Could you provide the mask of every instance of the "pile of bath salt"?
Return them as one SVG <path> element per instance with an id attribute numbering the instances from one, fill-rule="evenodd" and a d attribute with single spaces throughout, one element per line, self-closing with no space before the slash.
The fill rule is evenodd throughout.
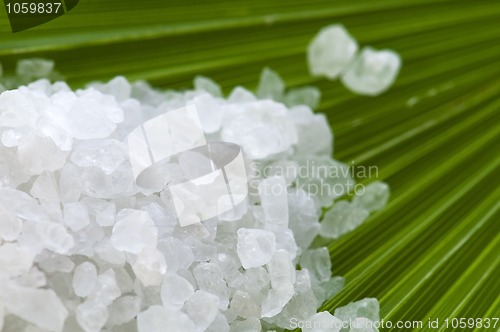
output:
<path id="1" fill-rule="evenodd" d="M 315 312 L 323 302 L 340 291 L 344 283 L 343 277 L 332 277 L 328 248 L 309 248 L 318 233 L 334 239 L 354 228 L 388 200 L 388 187 L 378 181 L 349 201 L 332 202 L 350 192 L 354 183 L 346 165 L 331 158 L 333 137 L 325 116 L 311 111 L 319 100 L 319 90 L 308 87 L 287 91 L 281 78 L 270 69 L 263 71 L 257 94 L 238 86 L 225 98 L 216 82 L 198 76 L 191 91 L 157 91 L 144 82 L 130 83 L 122 77 L 74 91 L 63 82 L 52 83 L 44 79 L 1 93 L 0 101 L 0 331 L 137 331 L 141 332 L 188 331 L 268 331 L 295 328 L 300 321 L 305 331 L 319 331 L 318 326 L 335 322 L 379 320 L 376 299 L 365 299 L 337 309 L 334 314 Z M 186 105 L 195 105 L 207 140 L 231 142 L 239 145 L 243 151 L 249 180 L 249 196 L 237 208 L 203 222 L 181 227 L 166 188 L 156 191 L 139 187 L 135 182 L 128 153 L 127 140 L 129 133 L 146 121 Z M 333 204 L 321 224 L 319 214 Z M 30 67 L 44 69 L 36 60 Z M 353 325 L 350 331 L 362 331 Z"/>

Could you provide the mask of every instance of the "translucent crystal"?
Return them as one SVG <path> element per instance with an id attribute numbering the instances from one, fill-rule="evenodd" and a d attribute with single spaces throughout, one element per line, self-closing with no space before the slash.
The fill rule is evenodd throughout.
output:
<path id="1" fill-rule="evenodd" d="M 291 89 L 286 95 L 284 99 L 285 104 L 290 107 L 298 105 L 305 105 L 315 110 L 319 105 L 321 94 L 320 90 L 315 87 L 302 87 L 300 88 Z"/>
<path id="2" fill-rule="evenodd" d="M 75 311 L 77 323 L 87 332 L 99 332 L 105 324 L 108 319 L 109 315 L 107 308 L 104 304 L 98 302 L 90 301 L 86 301 L 76 307 Z"/>
<path id="3" fill-rule="evenodd" d="M 52 71 L 54 67 L 54 61 L 38 58 L 33 58 L 31 59 L 22 59 L 17 62 L 16 71 L 17 75 L 25 78 L 30 80 L 38 78 L 47 77 Z"/>
<path id="4" fill-rule="evenodd" d="M 297 142 L 297 136 L 295 128 L 291 120 L 287 115 L 287 109 L 281 104 L 268 100 L 263 100 L 251 103 L 247 103 L 238 108 L 233 112 L 225 117 L 221 134 L 221 138 L 225 141 L 239 144 L 250 159 L 261 159 L 270 155 L 286 151 Z"/>
<path id="5" fill-rule="evenodd" d="M 246 269 L 261 266 L 268 263 L 271 259 L 276 249 L 276 237 L 272 232 L 259 229 L 250 229 L 240 228 L 237 232 L 238 237 L 237 252 L 243 267 Z"/>
<path id="6" fill-rule="evenodd" d="M 320 227 L 319 218 L 315 204 L 313 199 L 302 189 L 298 190 L 292 189 L 288 196 L 289 218 L 290 216 L 289 226 L 293 232 L 297 245 L 301 248 L 305 249 L 311 244 L 314 238 L 318 235 Z"/>
<path id="7" fill-rule="evenodd" d="M 133 263 L 132 268 L 137 278 L 146 286 L 151 286 L 160 285 L 163 279 L 163 275 L 165 274 L 167 267 L 164 256 L 160 251 L 155 248 L 149 247 L 144 247 L 137 256 L 136 261 Z"/>
<path id="8" fill-rule="evenodd" d="M 81 203 L 77 202 L 67 203 L 64 206 L 64 220 L 65 224 L 71 228 L 75 232 L 81 229 L 89 224 L 90 222 L 88 211 L 85 206 Z"/>
<path id="9" fill-rule="evenodd" d="M 353 61 L 342 77 L 343 84 L 352 91 L 361 94 L 375 96 L 380 94 L 388 89 L 395 81 L 401 65 L 401 60 L 398 54 L 390 50 L 382 50 L 378 51 L 369 47 L 365 47 L 357 57 Z"/>
<path id="10" fill-rule="evenodd" d="M 50 138 L 39 136 L 35 134 L 31 134 L 22 140 L 21 140 L 18 146 L 18 155 L 20 163 L 22 164 L 25 172 L 32 175 L 38 175 L 45 171 L 53 171 L 62 168 L 66 160 L 67 154 L 59 149 Z"/>
<path id="11" fill-rule="evenodd" d="M 54 291 L 51 289 L 38 289 L 14 286 L 10 287 L 3 285 L 0 289 L 3 298 L 8 299 L 4 304 L 6 311 L 19 317 L 39 327 L 52 331 L 59 332 L 63 332 L 63 325 L 68 315 L 68 311 Z"/>
<path id="12" fill-rule="evenodd" d="M 354 320 L 355 318 L 362 317 L 368 318 L 370 320 L 375 321 L 379 321 L 380 318 L 379 313 L 379 304 L 376 298 L 366 298 L 356 302 L 352 302 L 345 306 L 335 309 L 334 316 L 344 321 L 348 321 L 350 319 Z"/>
<path id="13" fill-rule="evenodd" d="M 262 329 L 261 324 L 259 320 L 255 318 L 249 318 L 251 319 L 241 320 L 237 320 L 231 323 L 231 325 L 230 332 L 260 332 Z"/>
<path id="14" fill-rule="evenodd" d="M 353 204 L 346 201 L 341 201 L 334 204 L 332 208 L 326 212 L 321 223 L 320 233 L 323 237 L 332 238 L 336 238 L 348 232 L 353 230 L 357 227 L 362 224 L 365 219 L 369 216 L 369 212 L 363 208 L 355 206 Z"/>
<path id="15" fill-rule="evenodd" d="M 197 290 L 187 301 L 184 306 L 183 310 L 191 319 L 194 323 L 197 331 L 205 331 L 208 326 L 214 321 L 217 315 L 219 307 L 219 298 L 215 295 L 203 290 Z"/>
<path id="16" fill-rule="evenodd" d="M 291 115 L 297 127 L 298 138 L 298 143 L 295 148 L 296 149 L 296 153 L 302 156 L 317 155 L 329 155 L 332 153 L 333 135 L 325 115 L 321 114 L 314 114 L 309 107 L 301 106 L 291 108 Z"/>
<path id="17" fill-rule="evenodd" d="M 270 99 L 278 101 L 281 101 L 283 98 L 285 88 L 285 84 L 281 77 L 274 71 L 266 67 L 261 73 L 259 84 L 257 91 L 257 97 L 260 99 Z"/>
<path id="18" fill-rule="evenodd" d="M 87 140 L 80 143 L 75 147 L 71 156 L 71 161 L 76 165 L 82 167 L 87 167 L 94 166 L 100 168 L 107 174 L 112 174 L 126 158 L 127 148 L 126 144 L 114 139 L 104 139 L 102 140 Z"/>
<path id="19" fill-rule="evenodd" d="M 288 228 L 288 215 L 287 186 L 283 177 L 278 176 L 274 176 L 263 180 L 259 183 L 259 190 L 262 208 L 265 220 L 265 229 L 275 232 L 281 232 Z"/>
<path id="20" fill-rule="evenodd" d="M 97 279 L 97 271 L 95 265 L 89 262 L 84 262 L 76 267 L 74 271 L 73 277 L 72 284 L 75 294 L 81 297 L 86 297 L 91 293 L 95 286 Z"/>
<path id="21" fill-rule="evenodd" d="M 378 332 L 378 330 L 376 327 L 376 323 L 364 317 L 358 317 L 353 320 L 351 325 L 350 332 Z"/>
<path id="22" fill-rule="evenodd" d="M 164 332 L 166 327 L 173 331 L 182 332 L 191 332 L 196 331 L 195 325 L 187 315 L 179 311 L 172 311 L 158 305 L 154 305 L 137 315 L 137 324 L 138 332 Z"/>
<path id="23" fill-rule="evenodd" d="M 313 277 L 315 277 L 318 281 L 323 282 L 328 281 L 331 276 L 331 263 L 329 251 L 326 247 L 323 247 L 316 249 L 305 250 L 300 259 L 300 264 L 302 268 L 307 268 Z"/>
<path id="24" fill-rule="evenodd" d="M 303 332 L 339 332 L 342 327 L 342 321 L 339 319 L 333 316 L 327 311 L 323 311 L 315 314 L 305 321 L 304 325 Z"/>
<path id="25" fill-rule="evenodd" d="M 310 73 L 314 76 L 323 76 L 332 79 L 337 78 L 342 71 L 344 71 L 352 60 L 357 51 L 358 47 L 357 43 L 353 37 L 349 35 L 345 28 L 340 23 L 322 28 L 308 46 L 307 54 Z"/>
<path id="26" fill-rule="evenodd" d="M 352 203 L 353 206 L 365 209 L 369 212 L 373 212 L 382 209 L 387 203 L 390 194 L 389 187 L 385 182 L 376 181 L 371 183 L 365 187 L 365 192 L 362 194 L 354 196 Z"/>
<path id="27" fill-rule="evenodd" d="M 111 242 L 116 249 L 136 254 L 140 253 L 143 248 L 148 247 L 155 247 L 157 243 L 157 230 L 154 225 L 154 223 L 145 211 L 132 211 L 127 216 L 117 221 L 113 228 L 111 238 Z"/>
<path id="28" fill-rule="evenodd" d="M 177 310 L 181 309 L 187 299 L 191 297 L 194 293 L 194 287 L 190 282 L 178 275 L 170 272 L 166 274 L 165 278 L 161 287 L 161 298 L 164 306 L 173 308 Z"/>
<path id="29" fill-rule="evenodd" d="M 253 317 L 256 318 L 260 318 L 261 312 L 260 305 L 256 303 L 250 294 L 244 291 L 237 290 L 233 295 L 230 305 L 230 309 L 237 315 L 244 318 L 249 318 Z"/>
<path id="30" fill-rule="evenodd" d="M 222 91 L 220 87 L 216 82 L 209 78 L 199 75 L 194 78 L 194 84 L 195 90 L 199 90 L 204 91 L 210 93 L 212 96 L 217 97 L 221 97 L 222 95 Z"/>
<path id="31" fill-rule="evenodd" d="M 109 316 L 107 324 L 112 326 L 115 325 L 121 325 L 130 321 L 131 321 L 139 314 L 140 310 L 141 301 L 139 297 L 135 296 L 131 296 L 127 295 L 119 298 L 111 304 L 108 308 Z"/>

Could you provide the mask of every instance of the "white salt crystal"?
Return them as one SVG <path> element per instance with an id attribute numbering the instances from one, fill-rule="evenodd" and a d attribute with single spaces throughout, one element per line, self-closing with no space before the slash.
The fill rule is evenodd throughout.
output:
<path id="1" fill-rule="evenodd" d="M 366 298 L 356 302 L 352 302 L 345 306 L 336 309 L 334 313 L 335 316 L 344 321 L 354 320 L 356 318 L 360 317 L 364 317 L 369 319 L 373 321 L 379 321 L 380 318 L 379 313 L 379 304 L 376 298 Z"/>
<path id="2" fill-rule="evenodd" d="M 292 284 L 284 284 L 280 285 L 276 288 L 271 289 L 262 303 L 262 317 L 271 317 L 275 316 L 280 313 L 293 296 L 294 294 L 294 289 Z"/>
<path id="3" fill-rule="evenodd" d="M 39 327 L 52 331 L 59 332 L 63 332 L 63 325 L 68 315 L 68 311 L 54 291 L 51 289 L 36 289 L 16 286 L 12 287 L 3 285 L 0 293 L 3 300 L 6 311 L 19 317 Z"/>
<path id="4" fill-rule="evenodd" d="M 24 93 L 19 90 L 9 90 L 11 91 L 6 91 L 0 94 L 0 126 L 4 127 L 13 127 L 15 128 L 25 126 L 34 126 L 35 123 L 38 117 L 38 113 L 35 105 L 35 101 L 31 98 L 30 94 L 25 92 Z"/>
<path id="5" fill-rule="evenodd" d="M 23 222 L 11 211 L 0 204 L 0 216 L 2 216 L 0 219 L 0 238 L 6 241 L 12 241 L 16 240 L 21 233 L 23 226 Z"/>
<path id="6" fill-rule="evenodd" d="M 238 239 L 237 248 L 237 252 L 243 267 L 246 269 L 261 266 L 268 263 L 271 259 L 276 249 L 276 237 L 272 232 L 259 229 L 252 229 L 240 228 L 237 232 Z"/>
<path id="7" fill-rule="evenodd" d="M 275 232 L 275 233 L 283 231 L 288 228 L 288 213 L 287 186 L 283 177 L 278 176 L 275 176 L 262 180 L 259 185 L 259 194 L 264 215 L 265 229 Z"/>
<path id="8" fill-rule="evenodd" d="M 304 332 L 339 332 L 342 328 L 342 321 L 336 317 L 333 316 L 327 311 L 316 313 L 316 314 L 307 319 L 304 323 L 304 328 L 301 330 Z"/>
<path id="9" fill-rule="evenodd" d="M 225 141 L 239 144 L 250 159 L 262 159 L 270 155 L 286 151 L 297 142 L 297 134 L 294 126 L 291 120 L 287 115 L 288 111 L 282 104 L 269 100 L 263 100 L 244 104 L 236 110 L 226 115 L 221 134 L 221 138 Z"/>
<path id="10" fill-rule="evenodd" d="M 37 253 L 30 250 L 17 243 L 3 243 L 0 247 L 0 276 L 13 277 L 19 276 L 27 273 L 30 269 L 33 264 L 34 258 Z"/>
<path id="11" fill-rule="evenodd" d="M 209 78 L 199 75 L 194 78 L 194 86 L 195 90 L 203 91 L 207 92 L 213 96 L 216 97 L 222 97 L 222 91 L 220 87 L 216 82 Z"/>
<path id="12" fill-rule="evenodd" d="M 122 76 L 117 76 L 105 84 L 93 84 L 89 85 L 89 86 L 98 90 L 106 94 L 112 95 L 119 101 L 123 101 L 130 98 L 131 93 L 131 89 L 132 89 L 130 84 L 126 78 Z"/>
<path id="13" fill-rule="evenodd" d="M 197 290 L 188 300 L 185 304 L 183 310 L 191 319 L 194 323 L 197 331 L 205 331 L 208 326 L 214 321 L 217 315 L 219 307 L 219 298 L 213 294 L 209 292 L 202 290 Z"/>
<path id="14" fill-rule="evenodd" d="M 85 332 L 98 332 L 102 329 L 109 317 L 109 314 L 106 305 L 98 302 L 90 301 L 86 301 L 81 304 L 77 306 L 75 310 L 76 318 L 78 324 L 82 327 Z"/>
<path id="15" fill-rule="evenodd" d="M 97 277 L 95 286 L 92 292 L 88 298 L 103 304 L 107 306 L 113 302 L 117 298 L 122 294 L 117 284 L 115 275 L 113 269 L 109 269 Z"/>
<path id="16" fill-rule="evenodd" d="M 132 253 L 137 255 L 144 247 L 155 247 L 157 243 L 157 230 L 153 222 L 145 211 L 132 210 L 127 216 L 117 221 L 113 228 L 111 238 L 111 242 L 116 249 Z"/>
<path id="17" fill-rule="evenodd" d="M 48 273 L 61 272 L 66 273 L 70 273 L 74 269 L 75 265 L 69 257 L 62 255 L 45 252 L 37 257 L 37 262 L 39 267 Z"/>
<path id="18" fill-rule="evenodd" d="M 89 262 L 84 262 L 76 267 L 73 275 L 72 284 L 75 294 L 81 297 L 85 297 L 90 295 L 96 284 L 97 278 L 97 271 L 95 265 Z"/>
<path id="19" fill-rule="evenodd" d="M 363 223 L 369 215 L 368 211 L 362 208 L 353 205 L 353 204 L 346 201 L 339 201 L 333 205 L 333 207 L 325 213 L 321 224 L 320 233 L 323 237 L 332 238 L 336 238 L 354 229 Z"/>
<path id="20" fill-rule="evenodd" d="M 132 266 L 132 268 L 137 278 L 146 286 L 154 286 L 160 285 L 163 279 L 163 275 L 165 274 L 167 267 L 163 254 L 155 248 L 149 247 L 144 247 L 138 255 L 136 260 Z"/>
<path id="21" fill-rule="evenodd" d="M 206 331 L 209 332 L 228 332 L 230 331 L 230 327 L 226 318 L 224 315 L 219 313 L 214 320 L 207 329 Z"/>
<path id="22" fill-rule="evenodd" d="M 236 86 L 231 92 L 228 98 L 228 102 L 231 103 L 237 104 L 238 103 L 251 102 L 256 101 L 256 97 L 253 94 L 253 93 L 244 88 L 240 86 Z"/>
<path id="23" fill-rule="evenodd" d="M 362 194 L 354 196 L 352 203 L 353 206 L 365 209 L 369 212 L 372 212 L 380 210 L 386 205 L 390 194 L 389 187 L 385 182 L 376 181 L 371 183 L 365 187 L 366 191 Z"/>
<path id="24" fill-rule="evenodd" d="M 158 248 L 164 255 L 169 271 L 175 272 L 181 269 L 186 269 L 193 263 L 194 259 L 194 255 L 192 250 L 187 244 L 176 238 L 172 237 L 171 238 L 161 239 L 158 244 Z"/>
<path id="25" fill-rule="evenodd" d="M 293 231 L 294 237 L 298 246 L 303 249 L 307 248 L 312 242 L 314 238 L 318 235 L 320 227 L 319 218 L 314 201 L 304 190 L 300 189 L 299 190 L 291 189 L 288 197 L 289 217 L 290 215 L 289 226 Z"/>
<path id="26" fill-rule="evenodd" d="M 139 314 L 137 317 L 137 324 L 138 332 L 165 332 L 165 330 L 168 326 L 169 331 L 184 332 L 191 332 L 196 331 L 195 325 L 187 315 L 179 311 L 172 311 L 158 305 L 153 305 Z"/>
<path id="27" fill-rule="evenodd" d="M 332 79 L 337 78 L 342 71 L 344 71 L 352 60 L 358 49 L 358 45 L 354 38 L 350 35 L 343 26 L 339 24 L 335 24 L 322 28 L 309 45 L 307 51 L 309 70 L 313 76 L 323 76 Z"/>
<path id="28" fill-rule="evenodd" d="M 255 318 L 248 318 L 250 319 L 242 320 L 237 320 L 230 324 L 230 332 L 258 332 L 262 331 L 262 329 L 261 324 L 259 320 Z"/>
<path id="29" fill-rule="evenodd" d="M 301 106 L 291 108 L 291 114 L 297 129 L 298 139 L 298 143 L 295 148 L 297 154 L 302 156 L 317 155 L 332 155 L 333 135 L 327 120 L 324 114 L 314 114 L 309 107 Z"/>
<path id="30" fill-rule="evenodd" d="M 54 61 L 40 58 L 33 58 L 29 59 L 22 59 L 17 62 L 16 70 L 17 76 L 23 77 L 30 80 L 36 78 L 40 78 L 48 76 L 52 71 L 54 67 Z"/>
<path id="31" fill-rule="evenodd" d="M 301 267 L 308 269 L 312 276 L 321 282 L 324 282 L 329 280 L 331 276 L 331 263 L 329 251 L 326 247 L 322 247 L 317 249 L 312 249 L 304 251 L 300 259 L 300 263 Z"/>
<path id="32" fill-rule="evenodd" d="M 90 222 L 88 211 L 82 203 L 78 202 L 68 203 L 64 204 L 64 220 L 65 224 L 69 227 L 75 232 L 87 226 Z"/>
<path id="33" fill-rule="evenodd" d="M 249 293 L 241 290 L 237 290 L 233 295 L 230 305 L 230 310 L 240 317 L 246 318 L 250 318 L 252 317 L 256 318 L 260 318 L 261 312 L 260 306 L 254 300 Z"/>
<path id="34" fill-rule="evenodd" d="M 224 114 L 224 109 L 220 101 L 216 99 L 213 95 L 205 93 L 193 99 L 193 102 L 196 107 L 201 124 L 203 129 L 205 133 L 212 133 L 216 132 L 220 129 L 222 122 Z"/>
<path id="35" fill-rule="evenodd" d="M 175 273 L 167 272 L 165 278 L 161 287 L 161 297 L 164 307 L 171 307 L 179 311 L 183 306 L 186 300 L 191 297 L 194 293 L 194 288 L 192 284 L 188 281 Z"/>
<path id="36" fill-rule="evenodd" d="M 63 167 L 66 161 L 67 153 L 60 150 L 50 138 L 45 137 L 34 134 L 31 134 L 21 140 L 18 146 L 18 154 L 19 160 L 22 165 L 25 172 L 32 175 L 38 175 L 45 171 L 54 171 Z"/>
<path id="37" fill-rule="evenodd" d="M 93 140 L 86 140 L 81 142 L 73 149 L 73 153 L 71 155 L 71 161 L 76 165 L 82 167 L 87 167 L 94 166 L 102 169 L 104 173 L 109 174 L 113 173 L 118 167 L 127 157 L 127 145 L 124 143 L 114 139 L 97 139 Z"/>
<path id="38" fill-rule="evenodd" d="M 277 288 L 283 285 L 293 285 L 296 276 L 295 272 L 295 267 L 290 256 L 289 252 L 285 250 L 277 250 L 273 256 L 271 260 L 267 265 L 267 269 L 270 275 L 271 283 L 272 288 Z"/>
<path id="39" fill-rule="evenodd" d="M 208 291 L 218 296 L 220 303 L 221 309 L 225 309 L 227 307 L 229 300 L 229 291 L 221 269 L 217 264 L 209 262 L 202 262 L 193 268 L 193 276 L 197 284 L 199 289 Z"/>
<path id="40" fill-rule="evenodd" d="M 321 93 L 319 89 L 315 87 L 303 87 L 299 88 L 291 89 L 286 95 L 284 99 L 285 104 L 290 107 L 300 105 L 304 105 L 314 109 L 318 107 L 320 101 Z"/>
<path id="41" fill-rule="evenodd" d="M 109 317 L 106 325 L 121 325 L 130 321 L 131 321 L 139 314 L 140 310 L 141 301 L 139 297 L 127 295 L 119 298 L 115 301 L 108 307 Z"/>
<path id="42" fill-rule="evenodd" d="M 55 178 L 54 173 L 50 172 L 44 172 L 36 179 L 30 191 L 30 193 L 33 197 L 38 198 L 43 201 L 55 201 L 59 204 L 59 190 L 57 182 Z"/>
<path id="43" fill-rule="evenodd" d="M 74 164 L 68 163 L 62 168 L 59 181 L 59 187 L 61 202 L 74 202 L 79 200 L 81 194 L 82 188 L 80 177 L 80 172 L 78 168 Z"/>
<path id="44" fill-rule="evenodd" d="M 283 98 L 285 88 L 285 84 L 281 77 L 274 71 L 268 68 L 264 68 L 261 74 L 258 87 L 257 88 L 257 97 L 260 99 L 271 99 L 277 101 L 281 101 Z"/>
<path id="45" fill-rule="evenodd" d="M 361 94 L 375 96 L 380 94 L 388 89 L 395 81 L 401 65 L 401 60 L 398 54 L 390 50 L 382 50 L 378 51 L 369 47 L 365 47 L 360 54 L 353 61 L 346 72 L 343 74 L 342 79 L 343 84 L 352 91 Z"/>

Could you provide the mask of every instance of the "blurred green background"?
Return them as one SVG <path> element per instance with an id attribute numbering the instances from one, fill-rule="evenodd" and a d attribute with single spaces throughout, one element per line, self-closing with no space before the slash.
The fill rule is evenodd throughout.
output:
<path id="1" fill-rule="evenodd" d="M 347 277 L 347 287 L 323 306 L 326 310 L 366 297 L 377 297 L 381 304 L 381 316 L 386 320 L 422 320 L 426 326 L 427 319 L 500 317 L 500 76 L 500 1 L 329 0 L 246 1 L 112 0 L 83 0 L 71 12 L 47 24 L 16 34 L 11 33 L 5 11 L 0 9 L 0 60 L 6 72 L 13 72 L 17 58 L 42 57 L 56 60 L 56 69 L 76 88 L 92 80 L 108 80 L 116 75 L 148 80 L 155 86 L 169 88 L 189 88 L 195 75 L 206 75 L 220 83 L 226 93 L 237 84 L 255 89 L 261 69 L 267 66 L 279 72 L 289 86 L 314 85 L 322 90 L 322 99 L 319 111 L 327 114 L 335 135 L 335 158 L 348 163 L 379 166 L 380 179 L 391 184 L 392 196 L 389 205 L 354 232 L 329 245 L 334 274 Z M 322 26 L 342 22 L 361 45 L 394 49 L 402 55 L 403 67 L 395 86 L 380 97 L 363 97 L 352 94 L 339 83 L 309 77 L 305 54 L 308 42 Z M 477 328 L 477 331 L 497 331 L 500 324 L 494 329 Z"/>

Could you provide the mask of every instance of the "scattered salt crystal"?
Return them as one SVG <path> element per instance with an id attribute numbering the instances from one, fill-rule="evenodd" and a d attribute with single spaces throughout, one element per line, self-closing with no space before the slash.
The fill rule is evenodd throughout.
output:
<path id="1" fill-rule="evenodd" d="M 30 80 L 43 77 L 47 77 L 52 71 L 54 67 L 54 61 L 38 58 L 33 58 L 31 59 L 22 59 L 17 62 L 16 71 L 17 75 L 26 79 Z"/>
<path id="2" fill-rule="evenodd" d="M 304 322 L 304 328 L 301 330 L 304 332 L 339 332 L 342 327 L 342 321 L 336 317 L 332 316 L 328 311 L 324 311 L 315 314 L 309 318 Z"/>
<path id="3" fill-rule="evenodd" d="M 324 282 L 328 281 L 331 277 L 331 263 L 329 251 L 326 247 L 322 247 L 322 248 L 306 250 L 302 255 L 300 259 L 300 264 L 303 268 L 307 268 L 313 277 L 319 281 Z"/>
<path id="4" fill-rule="evenodd" d="M 323 237 L 332 238 L 337 238 L 361 225 L 365 219 L 369 216 L 369 212 L 363 208 L 356 206 L 352 203 L 345 201 L 341 201 L 334 204 L 332 208 L 325 213 L 323 220 L 321 224 L 320 233 Z"/>
<path id="5" fill-rule="evenodd" d="M 345 86 L 351 90 L 360 94 L 376 96 L 387 90 L 394 82 L 401 66 L 401 60 L 398 54 L 390 50 L 382 50 L 378 51 L 369 47 L 365 47 L 361 52 L 354 60 L 342 77 L 342 81 Z"/>
<path id="6" fill-rule="evenodd" d="M 389 186 L 385 183 L 378 181 L 374 181 L 376 182 L 371 183 L 365 187 L 365 191 L 361 194 L 357 195 L 353 198 L 352 205 L 356 207 L 362 208 L 370 212 L 381 210 L 387 203 L 390 194 L 389 190 Z"/>
<path id="7" fill-rule="evenodd" d="M 99 140 L 84 140 L 75 147 L 71 156 L 71 161 L 76 165 L 82 167 L 87 167 L 94 166 L 100 168 L 107 174 L 112 174 L 126 158 L 127 148 L 126 144 L 114 139 L 105 139 Z"/>
<path id="8" fill-rule="evenodd" d="M 240 228 L 237 232 L 238 239 L 237 252 L 243 267 L 246 269 L 254 267 L 258 267 L 268 263 L 271 259 L 276 249 L 276 237 L 272 232 L 259 229 L 250 229 Z"/>
<path id="9" fill-rule="evenodd" d="M 379 310 L 379 304 L 376 298 L 367 298 L 359 301 L 352 302 L 345 306 L 335 309 L 334 315 L 343 321 L 347 321 L 352 320 L 359 317 L 364 317 L 372 321 L 380 321 Z"/>
<path id="10" fill-rule="evenodd" d="M 308 58 L 309 70 L 313 76 L 323 76 L 332 79 L 338 77 L 341 72 L 345 70 L 358 50 L 358 46 L 355 40 L 340 23 L 323 28 L 314 38 L 309 45 L 307 53 Z"/>

